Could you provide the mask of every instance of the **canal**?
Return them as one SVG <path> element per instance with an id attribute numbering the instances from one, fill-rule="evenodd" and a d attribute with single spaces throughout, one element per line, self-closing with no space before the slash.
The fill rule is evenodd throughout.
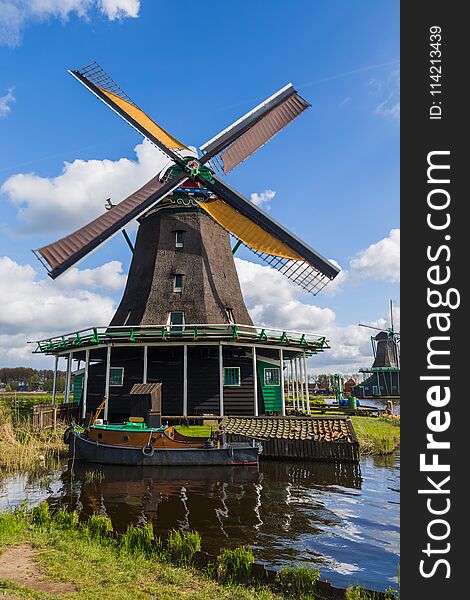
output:
<path id="1" fill-rule="evenodd" d="M 197 529 L 202 536 L 204 550 L 216 554 L 221 548 L 247 544 L 252 546 L 256 559 L 276 567 L 288 564 L 315 563 L 320 569 L 322 577 L 343 588 L 352 583 L 383 590 L 390 585 L 396 587 L 399 556 L 399 453 L 390 456 L 364 458 L 359 465 L 263 461 L 258 468 L 152 468 L 97 466 L 74 464 L 73 473 L 66 467 L 42 476 L 22 474 L 4 476 L 0 481 L 0 511 L 15 505 L 26 498 L 33 505 L 46 498 L 53 507 L 66 505 L 78 511 L 83 518 L 94 513 L 106 514 L 111 518 L 115 529 L 123 531 L 129 523 L 139 524 L 151 519 L 155 531 L 165 539 L 172 528 Z M 102 472 L 98 477 L 90 477 L 90 470 Z"/>

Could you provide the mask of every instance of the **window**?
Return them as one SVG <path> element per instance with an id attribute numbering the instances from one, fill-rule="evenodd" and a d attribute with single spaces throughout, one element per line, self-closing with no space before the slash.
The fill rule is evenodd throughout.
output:
<path id="1" fill-rule="evenodd" d="M 110 370 L 110 380 L 109 385 L 111 386 L 118 387 L 123 385 L 124 372 L 124 368 L 118 367 L 111 367 Z"/>
<path id="2" fill-rule="evenodd" d="M 174 292 L 182 292 L 183 282 L 183 275 L 181 274 L 175 274 L 174 281 Z"/>
<path id="3" fill-rule="evenodd" d="M 182 332 L 184 328 L 184 313 L 181 311 L 174 311 L 169 314 L 168 323 L 170 326 L 170 332 L 173 333 L 178 332 Z"/>
<path id="4" fill-rule="evenodd" d="M 224 386 L 241 386 L 240 367 L 224 367 Z"/>
<path id="5" fill-rule="evenodd" d="M 230 308 L 226 308 L 226 313 L 229 323 L 230 323 L 234 324 L 235 322 L 232 309 Z"/>
<path id="6" fill-rule="evenodd" d="M 277 368 L 264 368 L 264 384 L 267 386 L 280 386 L 280 369 L 276 367 Z"/>
<path id="7" fill-rule="evenodd" d="M 183 231 L 176 231 L 175 234 L 175 247 L 178 248 L 183 248 L 184 245 L 183 240 Z"/>

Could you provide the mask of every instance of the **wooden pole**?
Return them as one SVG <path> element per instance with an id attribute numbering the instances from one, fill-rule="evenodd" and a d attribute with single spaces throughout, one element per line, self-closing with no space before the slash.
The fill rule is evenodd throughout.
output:
<path id="1" fill-rule="evenodd" d="M 257 361 L 256 348 L 257 347 L 253 346 L 253 372 L 254 394 L 254 416 L 258 416 L 258 387 L 257 366 Z"/>
<path id="2" fill-rule="evenodd" d="M 296 359 L 298 360 L 299 370 L 300 385 L 301 403 L 301 409 L 304 414 L 305 412 L 305 398 L 304 383 L 303 372 L 301 356 Z"/>
<path id="3" fill-rule="evenodd" d="M 283 350 L 282 347 L 279 351 L 280 365 L 280 373 L 281 395 L 281 412 L 282 416 L 286 416 L 286 412 L 285 393 L 284 387 L 285 383 L 284 378 L 284 363 Z"/>
<path id="4" fill-rule="evenodd" d="M 87 396 L 88 381 L 89 367 L 90 349 L 86 349 L 85 354 L 85 368 L 83 385 L 82 398 L 82 419 L 86 419 Z"/>
<path id="5" fill-rule="evenodd" d="M 300 411 L 300 401 L 299 390 L 298 369 L 298 364 L 297 357 L 294 357 L 293 362 L 294 360 L 295 376 L 295 394 L 296 398 L 297 410 Z"/>
<path id="6" fill-rule="evenodd" d="M 148 371 L 148 346 L 144 344 L 143 370 L 143 383 L 147 383 Z"/>
<path id="7" fill-rule="evenodd" d="M 67 403 L 69 402 L 70 390 L 71 380 L 71 376 L 72 358 L 73 354 L 71 351 L 67 356 L 67 362 L 66 381 L 66 385 L 64 398 L 64 402 Z"/>
<path id="8" fill-rule="evenodd" d="M 57 376 L 58 366 L 59 356 L 57 355 L 56 354 L 55 359 L 54 373 L 53 380 L 52 398 L 51 402 L 53 406 L 55 404 L 55 400 L 57 383 Z"/>
<path id="9" fill-rule="evenodd" d="M 108 419 L 109 401 L 110 379 L 111 357 L 111 348 L 110 344 L 107 348 L 106 370 L 105 389 L 105 399 L 104 414 L 103 416 L 106 423 Z"/>
<path id="10" fill-rule="evenodd" d="M 223 356 L 223 346 L 219 343 L 219 414 L 221 417 L 224 416 L 223 388 L 224 380 Z"/>
<path id="11" fill-rule="evenodd" d="M 187 374 L 188 366 L 188 347 L 186 343 L 183 346 L 183 415 L 185 418 L 188 414 L 188 378 Z"/>
<path id="12" fill-rule="evenodd" d="M 306 354 L 304 351 L 303 355 L 304 369 L 305 381 L 306 393 L 307 413 L 309 415 L 311 414 L 310 405 L 309 389 L 308 382 L 308 376 L 307 365 Z"/>

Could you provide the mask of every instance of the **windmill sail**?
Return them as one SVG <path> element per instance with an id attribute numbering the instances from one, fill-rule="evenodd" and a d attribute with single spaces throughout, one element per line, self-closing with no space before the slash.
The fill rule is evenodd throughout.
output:
<path id="1" fill-rule="evenodd" d="M 307 291 L 316 294 L 339 273 L 339 269 L 256 206 L 215 176 L 212 180 L 207 180 L 201 177 L 200 182 L 213 192 L 215 196 L 200 204 L 218 223 L 239 239 L 256 254 L 271 266 L 285 275 L 292 281 Z"/>
<path id="2" fill-rule="evenodd" d="M 93 62 L 86 67 L 69 72 L 115 112 L 167 155 L 178 162 L 178 155 L 174 152 L 183 149 L 187 149 L 186 146 L 153 121 L 114 81 L 97 63 Z"/>
<path id="3" fill-rule="evenodd" d="M 161 182 L 157 176 L 153 178 L 138 190 L 88 224 L 69 235 L 53 243 L 40 248 L 34 251 L 36 255 L 47 268 L 50 276 L 54 279 L 104 242 L 115 233 L 124 227 L 128 222 L 137 217 L 180 185 L 182 181 L 186 178 L 185 174 L 181 174 L 165 184 Z"/>
<path id="4" fill-rule="evenodd" d="M 227 174 L 272 138 L 310 106 L 296 91 L 291 84 L 288 84 L 205 144 L 200 148 L 204 155 L 201 162 L 212 161 L 209 163 L 216 168 L 221 161 L 223 173 Z"/>

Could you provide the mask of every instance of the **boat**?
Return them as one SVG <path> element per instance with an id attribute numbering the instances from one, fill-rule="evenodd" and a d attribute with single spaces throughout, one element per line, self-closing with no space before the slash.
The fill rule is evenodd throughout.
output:
<path id="1" fill-rule="evenodd" d="M 257 465 L 262 448 L 261 444 L 255 441 L 251 442 L 227 443 L 225 434 L 219 430 L 213 433 L 209 438 L 184 436 L 173 426 L 148 427 L 142 418 L 132 418 L 124 423 L 106 424 L 99 420 L 86 429 L 73 423 L 64 433 L 64 440 L 69 446 L 68 459 L 95 463 L 115 465 L 150 466 L 216 466 Z"/>

